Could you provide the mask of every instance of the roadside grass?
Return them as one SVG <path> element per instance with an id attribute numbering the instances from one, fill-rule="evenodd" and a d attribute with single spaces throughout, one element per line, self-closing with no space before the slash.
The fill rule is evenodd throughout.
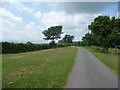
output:
<path id="1" fill-rule="evenodd" d="M 65 84 L 68 76 L 71 70 L 74 63 L 77 51 L 77 48 L 67 47 L 66 48 L 48 49 L 49 50 L 34 51 L 34 55 L 33 52 L 22 53 L 18 54 L 3 54 L 2 58 L 2 68 L 3 72 L 2 74 L 3 78 L 2 85 L 3 88 L 62 88 Z M 10 58 L 19 55 L 23 55 L 23 57 L 17 58 Z"/>
<path id="2" fill-rule="evenodd" d="M 120 72 L 118 75 L 118 55 L 114 54 L 104 53 L 97 52 L 95 51 L 90 47 L 82 47 L 88 50 L 89 51 L 94 55 L 101 61 L 109 68 L 113 71 L 111 72 L 113 72 L 118 76 L 120 77 Z"/>

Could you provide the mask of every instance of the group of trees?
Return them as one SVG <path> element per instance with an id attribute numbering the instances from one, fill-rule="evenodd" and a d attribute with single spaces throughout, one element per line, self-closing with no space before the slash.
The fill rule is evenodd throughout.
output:
<path id="1" fill-rule="evenodd" d="M 30 42 L 24 43 L 17 43 L 5 42 L 1 42 L 0 44 L 2 44 L 2 52 L 3 54 L 12 53 L 18 53 L 30 51 L 40 50 L 54 48 L 61 47 L 65 47 L 70 45 L 67 43 L 71 43 L 74 37 L 75 36 L 65 35 L 64 39 L 63 37 L 64 43 L 55 43 L 55 40 L 62 38 L 61 37 L 62 32 L 63 34 L 62 30 L 62 26 L 55 26 L 51 27 L 46 30 L 45 30 L 42 32 L 45 36 L 46 37 L 42 39 L 49 40 L 51 40 L 50 44 L 34 44 Z"/>
<path id="2" fill-rule="evenodd" d="M 94 20 L 88 27 L 90 31 L 91 29 L 91 33 L 84 34 L 86 35 L 82 38 L 84 45 L 90 46 L 94 45 L 95 46 L 99 46 L 105 49 L 103 50 L 106 52 L 107 52 L 109 47 L 118 47 L 120 44 L 120 19 L 118 18 L 113 17 L 111 18 L 107 16 L 98 16 L 98 17 L 94 19 Z"/>
<path id="3" fill-rule="evenodd" d="M 82 42 L 78 41 L 79 42 L 73 42 L 74 38 L 74 36 L 67 34 L 61 39 L 63 40 L 59 40 L 58 43 L 67 43 L 69 45 L 74 45 L 76 46 L 81 45 L 94 46 L 98 46 L 103 48 L 105 53 L 106 52 L 107 52 L 109 47 L 118 47 L 120 44 L 120 19 L 118 18 L 113 17 L 111 18 L 107 16 L 98 16 L 98 17 L 94 19 L 94 20 L 88 27 L 88 29 L 92 32 L 90 33 L 84 34 L 86 35 L 82 38 Z M 53 41 L 61 38 L 61 34 L 63 34 L 62 30 L 62 26 L 53 26 L 55 27 L 51 27 L 44 31 L 43 32 L 44 36 L 45 34 L 45 40 L 53 40 L 49 43 L 54 46 L 55 46 L 55 41 Z"/>
<path id="4" fill-rule="evenodd" d="M 67 33 L 63 38 L 62 40 L 59 40 L 59 43 L 67 43 L 71 44 L 73 42 L 74 38 L 75 37 L 71 35 L 67 35 Z"/>
<path id="5" fill-rule="evenodd" d="M 82 39 L 82 41 L 74 42 L 73 43 L 74 37 L 74 36 L 67 34 L 61 39 L 63 40 L 59 40 L 58 43 L 55 43 L 55 40 L 57 40 L 61 38 L 61 34 L 63 34 L 62 30 L 62 26 L 53 26 L 42 32 L 44 35 L 46 37 L 42 39 L 46 40 L 51 40 L 50 44 L 32 44 L 31 42 L 23 43 L 13 43 L 5 42 L 1 42 L 2 44 L 2 52 L 5 53 L 16 53 L 30 51 L 45 49 L 51 48 L 62 47 L 74 45 L 77 46 L 85 45 L 90 46 L 99 46 L 105 49 L 103 50 L 106 52 L 107 52 L 109 47 L 116 47 L 120 45 L 120 19 L 118 18 L 113 17 L 111 18 L 107 16 L 97 16 L 99 17 L 95 18 L 93 22 L 88 26 L 89 30 L 91 30 L 91 33 L 89 33 L 85 34 L 85 35 Z"/>
<path id="6" fill-rule="evenodd" d="M 62 26 L 55 26 L 48 28 L 49 29 L 43 31 L 42 33 L 45 35 L 45 38 L 42 38 L 46 40 L 51 40 L 50 44 L 34 44 L 30 42 L 24 43 L 17 43 L 5 42 L 1 42 L 0 44 L 2 44 L 2 52 L 3 54 L 12 53 L 18 53 L 30 51 L 40 50 L 53 48 L 62 47 L 70 46 L 69 42 L 70 43 L 72 43 L 72 41 L 74 38 L 74 36 L 66 35 L 65 36 L 62 40 L 63 40 L 63 43 L 55 43 L 55 40 L 62 38 L 61 37 L 62 32 L 63 34 L 62 30 Z"/>
<path id="7" fill-rule="evenodd" d="M 44 34 L 45 38 L 42 38 L 46 40 L 51 40 L 50 45 L 54 46 L 55 48 L 55 40 L 60 39 L 61 38 L 61 34 L 63 34 L 62 30 L 62 26 L 55 26 L 48 28 L 48 29 L 43 31 L 42 33 Z M 75 37 L 71 35 L 67 35 L 67 33 L 63 38 L 63 39 L 58 41 L 58 43 L 64 44 L 65 43 L 69 45 L 73 42 L 74 38 Z"/>

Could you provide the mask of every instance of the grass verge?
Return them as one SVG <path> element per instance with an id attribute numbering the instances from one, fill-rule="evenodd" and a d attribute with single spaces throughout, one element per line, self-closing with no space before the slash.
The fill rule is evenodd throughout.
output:
<path id="1" fill-rule="evenodd" d="M 104 53 L 97 52 L 95 51 L 90 47 L 82 47 L 88 50 L 89 51 L 94 55 L 101 61 L 109 68 L 113 71 L 112 72 L 116 73 L 116 75 L 119 75 L 120 78 L 120 74 L 118 74 L 118 59 L 118 55 L 114 54 Z"/>
<path id="2" fill-rule="evenodd" d="M 77 48 L 67 47 L 68 48 L 63 48 L 53 49 L 38 51 L 26 53 L 18 54 L 6 54 L 2 56 L 3 60 L 2 67 L 3 73 L 3 78 L 2 85 L 3 83 L 3 88 L 62 88 L 66 82 L 68 76 L 72 68 L 77 51 Z M 13 58 L 16 57 L 18 58 Z"/>

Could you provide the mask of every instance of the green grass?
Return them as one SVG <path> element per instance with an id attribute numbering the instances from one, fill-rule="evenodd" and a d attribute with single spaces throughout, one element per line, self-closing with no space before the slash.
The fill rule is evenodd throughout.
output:
<path id="1" fill-rule="evenodd" d="M 53 49 L 39 51 L 31 52 L 16 54 L 6 54 L 2 56 L 3 60 L 3 66 L 2 64 L 3 72 L 3 88 L 62 88 L 65 84 L 68 76 L 71 70 L 76 56 L 77 50 L 76 48 L 68 47 L 67 48 L 63 48 Z M 18 57 L 21 56 L 23 56 L 19 58 L 15 58 Z"/>
<path id="2" fill-rule="evenodd" d="M 90 47 L 82 47 L 88 50 L 89 51 L 94 55 L 101 61 L 109 68 L 113 71 L 112 72 L 116 73 L 117 76 L 118 74 L 118 55 L 114 54 L 104 53 L 97 52 L 95 51 Z"/>

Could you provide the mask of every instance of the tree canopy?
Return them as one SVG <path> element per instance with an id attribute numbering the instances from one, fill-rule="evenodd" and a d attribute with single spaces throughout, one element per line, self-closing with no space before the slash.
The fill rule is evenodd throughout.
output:
<path id="1" fill-rule="evenodd" d="M 94 34 L 88 33 L 86 34 L 85 35 L 82 39 L 83 40 L 83 44 L 88 45 L 86 46 L 97 45 L 97 41 Z"/>
<path id="2" fill-rule="evenodd" d="M 118 45 L 120 45 L 120 19 L 118 18 L 113 17 L 111 18 L 107 16 L 98 16 L 98 17 L 94 19 L 94 20 L 88 27 L 91 31 L 91 33 L 84 35 L 86 36 L 82 38 L 84 39 L 82 39 L 85 45 L 90 45 L 88 46 L 92 45 L 95 45 L 103 47 L 105 51 L 106 52 L 109 47 L 114 47 Z"/>
<path id="3" fill-rule="evenodd" d="M 52 40 L 53 43 L 55 39 L 56 39 L 56 40 L 61 38 L 62 30 L 62 26 L 55 26 L 48 28 L 48 29 L 43 31 L 42 33 L 44 34 L 45 38 L 42 39 L 48 40 Z"/>

